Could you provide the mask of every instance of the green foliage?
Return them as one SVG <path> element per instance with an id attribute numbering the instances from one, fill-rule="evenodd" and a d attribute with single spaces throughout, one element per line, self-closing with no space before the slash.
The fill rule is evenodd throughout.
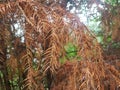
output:
<path id="1" fill-rule="evenodd" d="M 68 59 L 64 56 L 65 57 L 61 57 L 59 60 L 61 64 L 64 64 L 67 60 Z"/>
<path id="2" fill-rule="evenodd" d="M 120 48 L 120 42 L 116 43 L 114 41 L 114 44 L 113 42 L 111 46 L 114 48 Z"/>
<path id="3" fill-rule="evenodd" d="M 1 71 L 0 72 L 0 77 L 4 78 L 3 77 L 3 75 Z"/>
<path id="4" fill-rule="evenodd" d="M 75 60 L 79 60 L 78 61 L 82 59 L 81 56 L 77 56 L 77 47 L 72 43 L 68 43 L 64 46 L 65 54 L 66 52 L 65 56 L 64 56 L 59 59 L 61 64 L 64 64 L 67 60 L 71 61 Z"/>
<path id="5" fill-rule="evenodd" d="M 68 44 L 64 46 L 66 53 L 66 55 L 69 59 L 74 58 L 77 54 L 77 48 L 74 44 L 70 43 L 68 43 Z"/>
<path id="6" fill-rule="evenodd" d="M 114 6 L 119 3 L 120 3 L 120 0 L 105 0 L 105 2 L 109 4 Z"/>
<path id="7" fill-rule="evenodd" d="M 61 59 L 60 57 L 60 63 L 63 64 L 68 60 L 71 60 L 76 57 L 77 53 L 77 47 L 72 43 L 68 43 L 64 46 L 65 54 L 66 52 L 65 57 L 64 55 Z"/>

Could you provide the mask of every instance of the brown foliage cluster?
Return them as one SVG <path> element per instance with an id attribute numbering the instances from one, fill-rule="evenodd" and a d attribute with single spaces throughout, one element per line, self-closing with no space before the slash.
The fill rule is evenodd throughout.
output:
<path id="1" fill-rule="evenodd" d="M 21 90 L 25 89 L 26 90 L 44 90 L 46 89 L 55 90 L 106 90 L 106 88 L 110 88 L 112 90 L 119 87 L 120 82 L 119 77 L 119 72 L 115 68 L 115 67 L 108 64 L 103 61 L 102 51 L 94 36 L 79 20 L 76 16 L 64 10 L 58 5 L 54 4 L 49 7 L 36 1 L 20 0 L 16 2 L 9 2 L 5 4 L 0 4 L 0 70 L 3 76 L 0 76 L 0 89 L 15 90 L 15 86 L 13 83 L 15 76 L 17 79 L 17 86 Z M 73 43 L 77 48 L 77 55 L 72 61 L 68 60 L 62 65 L 59 61 L 61 57 L 65 57 L 66 53 L 64 46 L 68 43 Z M 80 56 L 82 60 L 76 60 Z M 22 33 L 19 32 L 22 31 Z"/>
<path id="2" fill-rule="evenodd" d="M 66 89 L 73 90 L 97 90 L 95 89 L 100 90 L 108 90 L 108 89 L 112 90 L 116 89 L 119 90 L 119 76 L 116 76 L 120 74 L 119 73 L 114 67 L 104 63 L 99 62 L 99 63 L 92 62 L 86 61 L 82 61 L 80 62 L 73 62 L 75 63 L 68 62 L 63 66 L 62 66 L 58 72 L 59 72 L 56 76 L 55 80 L 55 84 L 54 85 L 56 86 L 53 86 L 52 90 L 68 90 Z"/>
<path id="3" fill-rule="evenodd" d="M 120 9 L 120 4 L 111 5 L 109 4 L 105 4 L 104 8 L 105 7 L 102 11 L 101 9 L 102 13 L 102 23 L 103 29 L 106 34 L 105 37 L 105 41 L 107 38 L 107 37 L 111 35 L 112 36 L 112 40 L 116 42 L 119 42 L 120 40 L 120 36 L 119 38 L 120 32 L 120 22 L 119 24 L 120 18 L 120 12 L 119 7 Z"/>

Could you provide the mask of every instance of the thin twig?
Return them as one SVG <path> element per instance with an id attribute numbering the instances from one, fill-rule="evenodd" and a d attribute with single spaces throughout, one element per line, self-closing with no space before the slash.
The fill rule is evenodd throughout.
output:
<path id="1" fill-rule="evenodd" d="M 20 3 L 17 3 L 18 7 L 23 14 L 27 21 L 31 26 L 35 28 L 35 26 L 26 15 L 24 11 L 20 5 L 18 4 Z"/>

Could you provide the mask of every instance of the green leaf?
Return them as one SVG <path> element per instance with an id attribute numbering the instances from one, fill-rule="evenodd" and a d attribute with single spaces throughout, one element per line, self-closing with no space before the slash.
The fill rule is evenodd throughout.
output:
<path id="1" fill-rule="evenodd" d="M 67 61 L 66 57 L 63 57 L 59 59 L 60 63 L 63 64 Z"/>
<path id="2" fill-rule="evenodd" d="M 66 44 L 64 48 L 65 48 L 66 56 L 69 58 L 74 58 L 77 54 L 77 48 L 74 44 L 70 43 L 69 43 L 67 44 Z"/>

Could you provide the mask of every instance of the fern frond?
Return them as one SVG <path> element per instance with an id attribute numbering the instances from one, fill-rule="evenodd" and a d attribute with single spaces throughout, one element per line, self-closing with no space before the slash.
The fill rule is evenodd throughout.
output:
<path id="1" fill-rule="evenodd" d="M 25 61 L 24 68 L 24 72 L 23 76 L 24 74 L 23 88 L 23 89 L 32 90 L 37 88 L 37 85 L 34 79 L 35 74 L 32 66 L 32 61 L 33 57 L 31 52 L 28 48 L 26 51 L 26 55 L 22 57 L 22 60 L 20 61 Z"/>

